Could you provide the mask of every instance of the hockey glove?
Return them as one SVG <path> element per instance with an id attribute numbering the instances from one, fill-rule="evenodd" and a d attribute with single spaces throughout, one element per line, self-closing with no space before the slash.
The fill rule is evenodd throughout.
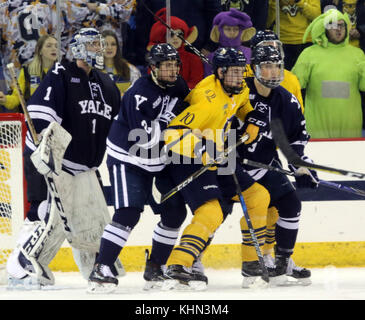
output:
<path id="1" fill-rule="evenodd" d="M 259 137 L 260 132 L 264 130 L 267 127 L 268 119 L 265 113 L 263 113 L 257 110 L 253 110 L 248 113 L 245 119 L 244 125 L 243 128 L 244 134 L 246 133 L 250 135 L 249 139 L 244 143 L 247 144 L 251 144 L 255 142 Z"/>
<path id="2" fill-rule="evenodd" d="M 196 157 L 201 159 L 203 166 L 205 166 L 208 164 L 213 162 L 215 158 L 213 153 L 217 153 L 214 142 L 210 140 L 207 140 L 203 139 L 197 143 L 194 147 L 194 153 Z M 213 166 L 208 169 L 210 170 L 216 170 L 218 166 Z"/>
<path id="3" fill-rule="evenodd" d="M 315 170 L 311 170 L 307 168 L 301 167 L 297 168 L 294 166 L 289 164 L 289 167 L 291 171 L 295 173 L 295 178 L 297 187 L 300 188 L 310 188 L 314 189 L 318 188 L 319 180 L 317 174 Z M 312 162 L 310 159 L 304 156 L 306 162 Z"/>

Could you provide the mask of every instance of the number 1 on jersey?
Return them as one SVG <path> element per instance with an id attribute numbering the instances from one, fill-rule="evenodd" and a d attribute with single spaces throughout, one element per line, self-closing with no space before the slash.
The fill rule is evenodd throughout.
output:
<path id="1" fill-rule="evenodd" d="M 92 134 L 95 134 L 96 130 L 96 119 L 93 119 L 92 122 Z"/>

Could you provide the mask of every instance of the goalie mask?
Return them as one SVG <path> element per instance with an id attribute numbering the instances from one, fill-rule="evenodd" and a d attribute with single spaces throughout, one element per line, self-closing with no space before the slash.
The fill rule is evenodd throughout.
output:
<path id="1" fill-rule="evenodd" d="M 96 29 L 92 28 L 82 28 L 74 35 L 70 43 L 70 46 L 73 57 L 76 59 L 85 61 L 89 66 L 94 67 L 98 69 L 104 69 L 104 55 L 105 45 L 104 40 L 100 33 Z"/>
<path id="2" fill-rule="evenodd" d="M 180 57 L 176 49 L 172 45 L 165 43 L 157 44 L 153 46 L 147 55 L 146 59 L 149 66 L 151 70 L 151 75 L 154 82 L 159 86 L 163 88 L 170 87 L 174 86 L 178 78 L 181 62 Z M 151 67 L 154 66 L 154 68 Z"/>
<path id="3" fill-rule="evenodd" d="M 254 48 L 252 52 L 251 63 L 252 69 L 254 70 L 255 78 L 263 85 L 268 88 L 272 89 L 278 87 L 284 78 L 284 63 L 281 55 L 279 51 L 274 47 L 269 45 L 270 46 L 258 46 Z"/>
<path id="4" fill-rule="evenodd" d="M 244 82 L 243 81 L 243 75 L 246 69 L 246 58 L 242 52 L 233 48 L 220 48 L 215 51 L 213 58 L 213 70 L 216 77 L 221 83 L 224 90 L 229 94 L 238 94 L 242 91 Z M 218 70 L 220 67 L 223 73 L 223 77 L 220 77 Z M 240 67 L 233 71 L 228 69 L 232 67 Z"/>

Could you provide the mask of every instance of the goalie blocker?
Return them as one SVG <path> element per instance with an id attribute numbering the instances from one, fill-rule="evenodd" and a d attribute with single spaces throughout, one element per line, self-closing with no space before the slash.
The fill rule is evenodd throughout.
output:
<path id="1" fill-rule="evenodd" d="M 70 135 L 57 123 L 53 123 L 45 130 L 41 142 L 31 158 L 38 171 L 44 175 L 48 186 L 49 194 L 45 217 L 42 221 L 31 222 L 26 220 L 20 234 L 16 248 L 8 260 L 7 269 L 9 276 L 9 287 L 39 288 L 43 285 L 54 285 L 54 278 L 48 266 L 55 256 L 66 238 L 71 244 L 75 261 L 84 278 L 88 277 L 95 261 L 100 239 L 105 226 L 111 220 L 100 183 L 94 171 L 83 172 L 74 176 L 61 170 L 63 155 L 71 139 Z M 126 274 L 119 260 L 117 260 L 113 271 L 116 276 Z"/>

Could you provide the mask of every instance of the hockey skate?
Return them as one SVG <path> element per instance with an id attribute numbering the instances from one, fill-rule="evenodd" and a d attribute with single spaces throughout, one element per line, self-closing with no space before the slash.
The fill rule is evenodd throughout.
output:
<path id="1" fill-rule="evenodd" d="M 190 269 L 184 266 L 180 265 L 171 265 L 167 267 L 165 274 L 165 279 L 161 288 L 163 291 L 174 290 L 184 290 L 201 291 L 206 290 L 207 286 L 205 282 L 201 281 L 195 281 L 194 277 Z"/>
<path id="2" fill-rule="evenodd" d="M 204 271 L 204 267 L 200 259 L 198 258 L 199 259 L 195 259 L 192 266 L 192 275 L 194 279 L 194 281 L 199 281 L 204 282 L 207 286 L 208 282 L 208 278 L 205 274 Z"/>
<path id="3" fill-rule="evenodd" d="M 289 261 L 287 269 L 287 274 L 290 278 L 290 282 L 294 284 L 306 286 L 311 284 L 311 271 L 305 268 L 296 265 L 292 258 L 290 258 Z M 295 279 L 296 281 L 293 280 Z"/>
<path id="4" fill-rule="evenodd" d="M 306 286 L 311 284 L 311 271 L 305 268 L 296 265 L 293 259 L 289 258 L 288 264 L 286 272 L 286 275 L 289 276 L 287 285 L 301 285 Z M 265 254 L 264 257 L 265 264 L 268 269 L 271 270 L 276 267 L 275 266 L 275 261 L 272 255 L 270 254 Z"/>
<path id="5" fill-rule="evenodd" d="M 144 287 L 143 290 L 161 289 L 164 280 L 163 273 L 163 265 L 160 265 L 153 262 L 149 256 L 149 252 L 150 251 L 146 250 L 146 265 L 143 277 L 146 282 Z"/>
<path id="6" fill-rule="evenodd" d="M 109 266 L 101 264 L 95 264 L 93 269 L 89 277 L 87 293 L 113 293 L 118 285 L 118 280 L 111 271 Z"/>
<path id="7" fill-rule="evenodd" d="M 242 266 L 241 273 L 243 277 L 242 286 L 242 288 L 264 288 L 268 286 L 267 282 L 266 282 L 261 278 L 262 276 L 262 271 L 260 266 L 259 261 L 250 261 L 246 262 L 242 262 Z"/>

